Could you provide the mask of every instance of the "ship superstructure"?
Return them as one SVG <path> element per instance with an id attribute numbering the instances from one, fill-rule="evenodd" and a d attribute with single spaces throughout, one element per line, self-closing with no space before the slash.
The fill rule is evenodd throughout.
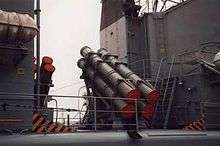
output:
<path id="1" fill-rule="evenodd" d="M 1 40 L 0 47 L 1 45 L 0 53 L 1 57 L 0 62 L 0 73 L 1 79 L 0 88 L 0 92 L 9 94 L 12 93 L 19 93 L 34 94 L 34 76 L 33 71 L 34 44 L 32 40 L 38 31 L 36 24 L 32 17 L 34 16 L 34 1 L 30 0 L 25 0 L 21 3 L 16 0 L 10 0 L 10 3 L 15 3 L 12 5 L 6 0 L 1 0 L 1 10 L 5 10 L 0 12 L 1 16 L 0 20 L 1 34 L 0 36 Z M 34 97 L 21 97 L 1 95 L 0 100 L 1 109 L 0 114 L 0 120 L 1 118 L 0 126 L 0 130 L 7 129 L 16 129 L 20 130 L 25 129 L 32 126 L 32 119 L 28 117 L 32 117 L 32 111 L 26 111 L 25 113 L 21 111 L 22 107 L 13 107 L 7 105 L 14 105 L 18 103 L 21 105 L 29 106 L 33 106 Z M 29 14 L 29 16 L 24 14 Z M 11 13 L 16 12 L 18 13 Z"/>
<path id="2" fill-rule="evenodd" d="M 101 48 L 104 48 L 114 55 L 117 55 L 120 60 L 128 64 L 129 68 L 146 81 L 150 81 L 160 92 L 161 96 L 152 126 L 156 128 L 181 128 L 200 119 L 206 115 L 208 121 L 207 126 L 211 129 L 219 128 L 218 123 L 218 118 L 209 111 L 218 111 L 218 99 L 219 77 L 217 69 L 213 63 L 213 59 L 219 51 L 219 39 L 220 41 L 218 16 L 220 11 L 219 7 L 220 5 L 219 1 L 214 0 L 210 1 L 202 0 L 189 0 L 179 3 L 172 7 L 161 11 L 155 10 L 148 13 L 140 13 L 140 7 L 133 1 L 110 1 L 106 0 L 102 2 L 102 17 L 100 33 L 101 37 Z M 209 120 L 209 115 L 212 120 Z"/>
<path id="3" fill-rule="evenodd" d="M 86 96 L 75 96 L 49 95 L 49 89 L 53 87 L 52 76 L 55 70 L 52 57 L 46 56 L 40 58 L 40 0 L 0 0 L 0 91 L 0 134 L 12 136 L 0 137 L 0 145 L 74 145 L 116 145 L 120 146 L 129 145 L 218 145 L 220 138 L 219 130 L 220 126 L 220 102 L 219 98 L 220 80 L 220 22 L 218 18 L 220 13 L 220 0 L 214 0 L 171 0 L 164 1 L 156 0 L 143 1 L 125 0 L 102 0 L 102 12 L 100 30 L 100 48 L 83 47 L 79 52 L 82 57 L 77 64 L 82 71 L 81 79 L 85 81 Z M 51 101 L 58 102 L 53 98 L 75 99 L 87 101 L 77 109 L 61 108 L 57 105 L 53 108 L 48 108 L 47 104 Z M 60 113 L 67 113 L 67 118 L 59 118 Z M 36 36 L 36 43 L 34 43 L 34 36 Z M 77 114 L 72 117 L 70 113 Z M 36 22 L 33 18 L 36 14 Z M 70 133 L 65 135 L 61 133 Z"/>

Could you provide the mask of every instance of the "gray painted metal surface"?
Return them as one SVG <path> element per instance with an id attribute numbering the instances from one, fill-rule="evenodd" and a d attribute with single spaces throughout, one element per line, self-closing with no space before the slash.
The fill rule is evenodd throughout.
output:
<path id="1" fill-rule="evenodd" d="M 28 14 L 32 16 L 34 15 L 34 0 L 18 0 L 20 1 L 16 0 L 0 0 L 1 6 L 0 4 L 0 9 L 7 11 L 15 12 L 13 11 L 15 11 L 19 13 Z"/>
<path id="2" fill-rule="evenodd" d="M 135 5 L 134 1 L 123 1 L 124 3 L 128 3 L 123 5 L 121 1 L 105 0 L 107 1 L 103 1 L 102 10 L 100 37 L 101 37 L 101 47 L 109 50 L 111 54 L 119 56 L 119 60 L 128 63 L 129 68 L 130 68 L 143 78 L 148 78 L 150 73 L 150 64 L 149 60 L 141 61 L 140 60 L 149 58 L 149 54 L 147 34 L 148 29 L 146 26 L 148 25 L 143 20 L 138 18 L 136 14 L 138 10 L 138 6 Z M 146 68 L 143 73 L 141 68 Z"/>
<path id="3" fill-rule="evenodd" d="M 126 24 L 127 20 L 125 16 L 124 16 L 112 24 L 101 31 L 100 32 L 100 47 L 103 48 L 108 49 L 110 53 L 118 56 L 120 61 L 127 62 L 127 33 Z"/>
<path id="4" fill-rule="evenodd" d="M 198 49 L 203 47 L 207 44 L 214 43 L 217 48 L 220 38 L 220 32 L 219 28 L 220 24 L 220 20 L 218 19 L 220 12 L 220 0 L 189 0 L 189 2 L 181 5 L 181 6 L 168 10 L 165 14 L 165 24 L 166 30 L 165 34 L 166 38 L 166 46 L 168 55 L 173 54 L 177 54 L 187 50 Z"/>
<path id="5" fill-rule="evenodd" d="M 126 132 L 99 132 L 93 133 L 87 132 L 68 134 L 46 135 L 20 135 L 4 136 L 0 136 L 0 145 L 5 146 L 76 146 L 104 146 L 102 145 L 109 146 L 114 146 L 112 145 L 119 146 L 158 146 L 193 146 L 197 145 L 202 146 L 219 146 L 220 142 L 220 132 L 201 132 L 179 131 L 154 131 L 150 130 L 148 131 L 143 131 L 139 133 L 144 137 L 139 140 L 134 140 L 129 137 Z"/>
<path id="6" fill-rule="evenodd" d="M 127 17 L 127 53 L 128 67 L 143 79 L 146 79 L 150 77 L 151 73 L 150 68 L 151 70 L 150 58 L 149 49 L 148 34 L 147 36 L 148 29 L 147 24 L 144 17 L 142 19 L 136 18 L 133 19 L 129 17 L 128 19 Z"/>
<path id="7" fill-rule="evenodd" d="M 159 60 L 163 57 L 167 57 L 170 61 L 172 55 L 177 55 L 188 52 L 185 56 L 192 59 L 199 57 L 205 58 L 206 60 L 211 61 L 213 60 L 214 54 L 210 55 L 209 53 L 205 52 L 201 53 L 198 57 L 198 53 L 190 54 L 190 51 L 206 49 L 210 52 L 216 50 L 220 50 L 219 39 L 220 41 L 220 32 L 219 28 L 220 24 L 218 17 L 220 13 L 220 1 L 216 0 L 209 0 L 211 1 L 203 0 L 189 0 L 185 2 L 165 11 L 164 13 L 156 13 L 148 14 L 145 16 L 148 23 L 148 32 L 150 55 L 150 59 L 155 60 Z M 185 73 L 193 68 L 185 65 L 183 69 Z M 175 73 L 179 72 L 179 69 L 176 69 Z M 177 60 L 181 59 L 178 55 Z"/>

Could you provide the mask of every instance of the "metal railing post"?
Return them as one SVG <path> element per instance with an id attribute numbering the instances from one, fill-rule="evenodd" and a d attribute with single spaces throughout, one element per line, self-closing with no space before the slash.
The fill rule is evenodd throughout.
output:
<path id="1" fill-rule="evenodd" d="M 70 124 L 70 115 L 68 113 L 67 118 L 67 125 L 69 128 Z"/>
<path id="2" fill-rule="evenodd" d="M 79 105 L 80 103 L 80 99 L 78 99 L 78 109 L 79 119 L 80 125 L 82 123 L 81 116 L 81 110 Z"/>
<path id="3" fill-rule="evenodd" d="M 138 118 L 138 99 L 136 99 L 135 102 L 135 114 L 136 118 L 135 116 L 136 122 L 136 130 L 139 131 L 139 127 Z"/>
<path id="4" fill-rule="evenodd" d="M 42 109 L 43 108 L 44 109 L 45 107 L 46 111 L 43 110 L 44 113 L 45 111 L 45 116 L 47 120 L 48 116 L 48 112 L 49 113 L 47 106 L 48 100 L 48 95 L 46 95 L 43 105 Z M 48 134 L 48 128 L 45 124 L 45 128 L 44 126 L 45 130 L 44 133 L 45 135 Z M 41 95 L 40 96 L 41 98 Z M 41 114 L 42 114 L 42 113 L 41 112 Z"/>
<path id="5" fill-rule="evenodd" d="M 96 132 L 97 130 L 97 112 L 96 101 L 96 97 L 94 97 L 94 125 L 95 123 L 94 128 Z"/>
<path id="6" fill-rule="evenodd" d="M 57 125 L 58 122 L 58 101 L 56 99 L 52 99 L 55 101 L 56 107 L 56 118 L 55 121 Z"/>

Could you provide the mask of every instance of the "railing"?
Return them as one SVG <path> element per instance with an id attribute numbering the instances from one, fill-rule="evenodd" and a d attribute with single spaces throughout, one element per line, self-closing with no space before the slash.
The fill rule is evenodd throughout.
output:
<path id="1" fill-rule="evenodd" d="M 173 71 L 172 76 L 176 76 L 180 77 L 190 75 L 197 72 L 195 71 L 198 70 L 200 66 L 197 61 L 200 59 L 203 59 L 209 62 L 213 62 L 214 57 L 216 53 L 220 51 L 220 43 L 214 43 L 219 45 L 218 46 L 214 45 L 214 47 L 212 43 L 206 43 L 208 44 L 203 44 L 201 45 L 202 49 L 200 49 L 189 51 L 185 51 L 176 55 L 175 58 L 175 62 L 172 62 L 172 58 L 171 57 L 163 58 L 160 60 L 143 59 L 133 62 L 129 63 L 129 67 L 142 78 L 147 80 L 148 79 L 149 79 L 155 83 L 155 87 L 157 85 L 158 81 L 164 78 L 169 75 L 169 68 L 172 66 Z"/>
<path id="2" fill-rule="evenodd" d="M 113 97 L 105 97 L 83 96 L 74 96 L 52 95 L 46 95 L 30 94 L 8 93 L 0 93 L 0 113 L 3 112 L 15 112 L 15 111 L 20 113 L 24 112 L 24 116 L 26 111 L 27 112 L 39 112 L 43 114 L 46 118 L 50 114 L 51 110 L 58 113 L 53 120 L 54 123 L 61 123 L 68 126 L 71 126 L 77 129 L 83 126 L 90 126 L 94 129 L 89 129 L 96 131 L 100 129 L 99 127 L 102 126 L 106 126 L 119 127 L 119 130 L 120 129 L 126 126 L 133 126 L 137 130 L 144 126 L 139 117 L 138 105 L 138 101 L 144 100 L 142 99 L 133 99 Z M 126 123 L 121 122 L 121 120 L 114 119 L 116 120 L 113 123 L 109 124 L 102 123 L 98 122 L 98 117 L 96 116 L 100 113 L 120 114 L 123 111 L 115 110 L 105 110 L 99 109 L 96 105 L 98 99 L 103 99 L 112 101 L 113 100 L 121 100 L 128 101 L 126 100 L 134 101 L 135 109 L 134 111 L 126 111 L 129 113 L 134 113 L 134 121 Z M 82 108 L 83 105 L 80 106 L 78 100 L 92 100 L 94 103 L 94 109 L 89 109 L 89 112 L 93 114 L 92 118 L 94 119 L 94 123 L 85 124 L 82 122 L 80 117 L 85 115 L 88 109 L 87 110 Z M 58 100 L 58 102 L 61 98 L 63 102 L 65 99 L 69 101 L 71 100 L 72 104 L 74 104 L 73 108 L 69 108 L 65 107 L 63 108 L 58 105 L 55 106 L 57 107 L 51 107 L 51 106 L 47 108 L 47 102 L 55 99 Z M 33 97 L 39 97 L 37 98 L 43 97 L 45 102 L 44 101 L 44 106 L 39 107 L 32 104 L 28 105 L 23 105 L 18 102 L 21 101 L 32 101 L 33 104 L 33 102 L 38 99 Z M 118 130 L 118 128 L 114 128 L 110 130 Z M 33 117 L 28 117 L 31 118 Z"/>
<path id="3" fill-rule="evenodd" d="M 194 73 L 199 69 L 200 65 L 198 62 L 200 60 L 205 60 L 208 62 L 212 63 L 214 59 L 214 57 L 220 50 L 220 43 L 218 42 L 209 42 L 201 44 L 201 48 L 199 49 L 194 49 L 183 51 L 183 52 L 178 54 L 176 57 L 177 62 L 179 62 L 180 70 L 181 71 L 180 74 L 181 76 L 188 75 L 192 74 L 194 71 Z"/>
<path id="4" fill-rule="evenodd" d="M 141 78 L 146 79 L 144 80 L 151 79 L 156 80 L 157 77 L 157 79 L 160 78 L 156 75 L 158 75 L 158 70 L 161 70 L 161 66 L 162 66 L 161 60 L 156 60 L 146 59 L 142 59 L 140 60 L 139 60 L 129 63 L 129 65 L 134 72 L 138 74 Z"/>

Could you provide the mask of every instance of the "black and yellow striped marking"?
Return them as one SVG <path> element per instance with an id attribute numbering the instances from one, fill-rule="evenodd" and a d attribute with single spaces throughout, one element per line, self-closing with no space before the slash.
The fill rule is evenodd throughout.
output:
<path id="1" fill-rule="evenodd" d="M 184 130 L 191 130 L 198 131 L 202 131 L 206 130 L 206 126 L 205 117 L 200 118 L 199 120 L 195 121 L 184 128 Z"/>
<path id="2" fill-rule="evenodd" d="M 45 132 L 50 133 L 70 133 L 75 132 L 75 129 L 74 128 L 68 127 L 62 124 L 58 123 L 57 124 L 49 121 L 45 119 L 42 115 L 38 113 L 34 113 L 33 116 L 32 123 L 33 121 L 32 130 L 34 132 L 40 134 Z"/>

